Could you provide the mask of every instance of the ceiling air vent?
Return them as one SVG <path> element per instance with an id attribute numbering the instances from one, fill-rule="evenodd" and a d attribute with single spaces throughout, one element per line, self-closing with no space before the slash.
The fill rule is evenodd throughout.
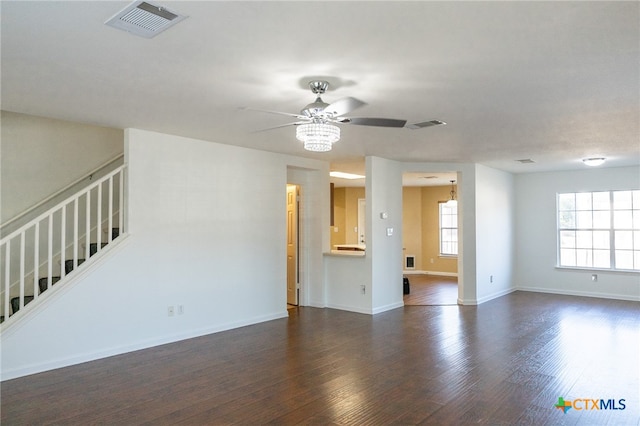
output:
<path id="1" fill-rule="evenodd" d="M 408 125 L 405 127 L 412 129 L 418 129 L 426 127 L 441 125 L 445 125 L 446 123 L 442 121 L 436 120 L 432 120 L 430 121 L 429 121 L 418 123 Z"/>
<path id="2" fill-rule="evenodd" d="M 106 25 L 123 30 L 136 35 L 146 38 L 151 38 L 186 18 L 186 16 L 175 13 L 162 6 L 143 1 L 136 1 L 122 10 L 105 22 Z"/>

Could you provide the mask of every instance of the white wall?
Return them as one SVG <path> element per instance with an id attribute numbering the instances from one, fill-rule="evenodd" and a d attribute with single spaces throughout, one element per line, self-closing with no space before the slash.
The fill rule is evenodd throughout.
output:
<path id="1" fill-rule="evenodd" d="M 519 289 L 564 294 L 635 300 L 640 300 L 640 274 L 605 271 L 596 271 L 599 281 L 591 282 L 591 275 L 595 271 L 562 269 L 556 268 L 557 245 L 556 194 L 563 192 L 640 189 L 640 167 L 615 168 L 591 169 L 580 171 L 553 172 L 516 175 L 515 183 L 517 196 L 516 211 L 516 254 L 516 284 Z"/>
<path id="2" fill-rule="evenodd" d="M 372 300 L 372 314 L 403 306 L 402 274 L 402 171 L 397 162 L 376 157 L 366 157 L 366 188 L 367 206 L 366 211 L 367 259 L 371 274 L 371 286 L 366 290 L 371 292 Z M 388 216 L 385 220 L 380 215 L 384 213 Z M 392 235 L 388 236 L 388 230 L 392 230 Z"/>
<path id="3" fill-rule="evenodd" d="M 333 254 L 325 254 L 325 260 L 326 300 L 326 307 L 368 314 L 372 313 L 371 280 L 371 270 L 370 263 L 365 256 L 356 256 Z M 366 286 L 364 295 L 361 290 L 362 284 Z M 367 252 L 366 256 L 370 256 Z"/>
<path id="4" fill-rule="evenodd" d="M 1 113 L 0 166 L 1 194 L 0 223 L 3 223 L 31 207 L 67 185 L 82 177 L 123 152 L 124 139 L 122 130 L 81 124 L 3 111 Z"/>
<path id="5" fill-rule="evenodd" d="M 361 313 L 374 314 L 403 306 L 402 277 L 402 171 L 399 163 L 376 157 L 366 157 L 366 251 L 364 256 L 332 255 L 325 255 L 325 273 L 327 296 L 327 306 Z M 387 228 L 393 229 L 392 235 L 387 235 Z M 380 213 L 384 213 L 388 216 L 383 219 Z"/>
<path id="6" fill-rule="evenodd" d="M 325 201 L 327 208 L 308 213 L 313 229 L 306 230 L 312 239 L 316 239 L 329 225 L 329 196 L 328 163 L 139 130 L 127 130 L 126 159 L 128 164 L 129 200 L 128 233 L 121 244 L 113 244 L 107 261 L 102 261 L 77 282 L 49 290 L 54 293 L 34 307 L 35 312 L 2 332 L 2 380 L 9 378 L 168 342 L 286 316 L 286 226 L 285 194 L 289 166 L 318 171 L 309 193 L 310 206 Z M 309 285 L 308 294 L 323 294 L 322 246 L 316 244 L 307 252 L 309 273 L 316 276 Z M 184 306 L 184 315 L 167 316 L 167 306 Z"/>
<path id="7" fill-rule="evenodd" d="M 481 303 L 508 293 L 515 290 L 513 273 L 515 260 L 515 189 L 514 178 L 512 174 L 476 164 L 476 289 L 477 303 Z"/>

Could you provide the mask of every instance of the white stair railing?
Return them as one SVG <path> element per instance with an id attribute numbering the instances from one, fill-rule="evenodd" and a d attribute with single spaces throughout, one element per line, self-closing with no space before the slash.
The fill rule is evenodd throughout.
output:
<path id="1" fill-rule="evenodd" d="M 98 252 L 114 238 L 114 228 L 118 228 L 117 235 L 124 233 L 124 192 L 125 168 L 124 164 L 98 180 L 37 217 L 0 240 L 0 314 L 5 322 L 18 311 L 23 311 L 27 303 L 40 297 L 42 293 L 64 278 L 68 271 L 75 270 L 83 261 L 88 261 L 90 256 Z M 103 240 L 102 234 L 106 230 L 106 236 Z"/>

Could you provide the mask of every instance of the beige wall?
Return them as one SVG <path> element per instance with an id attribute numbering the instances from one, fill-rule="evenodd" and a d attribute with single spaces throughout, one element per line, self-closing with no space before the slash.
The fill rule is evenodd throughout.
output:
<path id="1" fill-rule="evenodd" d="M 422 212 L 423 216 L 422 253 L 422 264 L 425 270 L 431 271 L 457 273 L 457 257 L 441 257 L 439 254 L 439 202 L 447 201 L 450 197 L 451 188 L 447 186 L 445 187 L 426 187 L 422 188 Z"/>
<path id="2" fill-rule="evenodd" d="M 439 212 L 438 203 L 449 199 L 451 187 L 447 186 L 440 187 L 403 187 L 403 266 L 405 255 L 415 255 L 415 271 L 422 271 L 452 273 L 457 273 L 457 257 L 440 257 L 439 252 Z"/>
<path id="3" fill-rule="evenodd" d="M 1 208 L 0 213 L 1 223 L 5 223 L 78 179 L 87 175 L 101 165 L 123 153 L 124 147 L 124 133 L 122 129 L 107 128 L 3 111 L 0 116 L 2 122 L 0 152 Z"/>
<path id="4" fill-rule="evenodd" d="M 344 244 L 345 240 L 345 188 L 334 188 L 333 193 L 333 205 L 334 223 L 330 230 L 331 240 L 331 245 L 332 249 L 336 244 Z"/>
<path id="5" fill-rule="evenodd" d="M 457 273 L 457 257 L 440 257 L 439 252 L 439 230 L 438 203 L 446 201 L 450 198 L 451 186 L 440 187 L 403 187 L 403 253 L 402 260 L 404 268 L 405 255 L 415 255 L 415 271 L 421 271 L 452 273 Z M 335 244 L 356 244 L 358 240 L 358 234 L 355 230 L 357 223 L 358 199 L 365 198 L 365 188 L 344 188 L 334 188 L 334 226 L 330 229 L 332 249 Z"/>
<path id="6" fill-rule="evenodd" d="M 418 187 L 403 187 L 403 254 L 402 258 L 404 270 L 405 266 L 405 256 L 415 256 L 415 270 L 423 270 L 422 259 L 422 211 L 421 192 L 422 188 Z"/>
<path id="7" fill-rule="evenodd" d="M 365 198 L 365 187 L 344 187 L 342 188 L 334 188 L 334 225 L 331 230 L 331 246 L 338 244 L 358 244 L 358 233 L 354 230 L 357 228 L 358 204 L 358 199 Z"/>

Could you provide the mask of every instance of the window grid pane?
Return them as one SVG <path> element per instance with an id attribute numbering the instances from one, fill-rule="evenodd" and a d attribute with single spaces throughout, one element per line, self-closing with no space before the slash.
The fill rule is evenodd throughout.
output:
<path id="1" fill-rule="evenodd" d="M 607 191 L 557 194 L 558 229 L 558 266 L 631 270 L 640 270 L 640 190 L 631 191 Z"/>
<path id="2" fill-rule="evenodd" d="M 445 203 L 439 203 L 440 231 L 440 254 L 450 256 L 458 254 L 457 216 L 457 207 L 446 206 Z"/>

